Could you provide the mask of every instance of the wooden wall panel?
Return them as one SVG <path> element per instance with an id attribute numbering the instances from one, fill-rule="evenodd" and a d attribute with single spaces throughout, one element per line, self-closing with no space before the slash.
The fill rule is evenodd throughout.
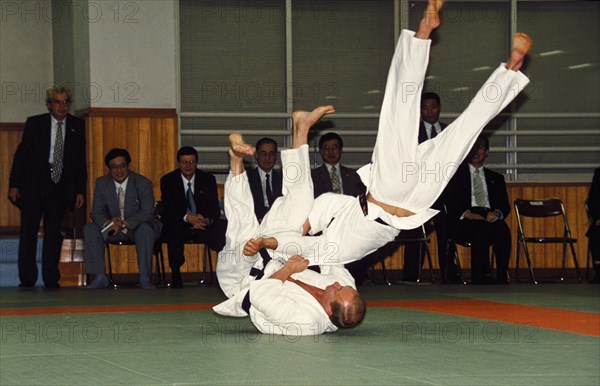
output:
<path id="1" fill-rule="evenodd" d="M 10 172 L 12 168 L 12 163 L 14 154 L 21 140 L 24 123 L 0 123 L 0 151 L 1 173 L 0 178 L 1 182 L 0 203 L 0 226 L 5 227 L 12 227 L 19 226 L 20 222 L 20 214 L 18 209 L 6 198 L 8 193 Z"/>
<path id="2" fill-rule="evenodd" d="M 584 204 L 589 192 L 590 184 L 579 183 L 563 184 L 539 183 L 535 184 L 509 183 L 508 188 L 509 199 L 511 203 L 517 198 L 530 199 L 538 199 L 554 197 L 560 197 L 565 207 L 572 236 L 578 239 L 576 246 L 577 259 L 580 267 L 584 267 L 587 255 L 587 240 L 585 236 L 588 226 L 588 222 Z M 562 263 L 562 245 L 544 244 L 533 245 L 529 244 L 534 268 L 560 268 Z M 527 219 L 524 223 L 524 227 L 532 226 L 533 232 L 542 235 L 562 234 L 562 220 L 558 217 L 541 221 Z M 507 220 L 512 236 L 513 247 L 509 266 L 513 268 L 515 264 L 517 240 L 517 220 L 513 207 Z M 400 270 L 403 266 L 403 245 L 386 262 L 386 268 Z M 461 258 L 461 264 L 463 268 L 470 268 L 470 249 L 459 247 L 459 254 Z M 437 253 L 437 245 L 434 232 L 430 246 L 434 268 L 439 268 Z M 566 268 L 575 268 L 570 252 L 567 256 Z M 524 255 L 521 250 L 520 267 L 526 267 Z M 379 269 L 379 264 L 374 268 Z"/>
<path id="3" fill-rule="evenodd" d="M 132 158 L 131 169 L 147 177 L 152 181 L 155 200 L 160 199 L 160 178 L 175 167 L 178 138 L 178 125 L 176 112 L 172 109 L 116 109 L 92 108 L 81 113 L 86 117 L 88 157 L 89 189 L 87 208 L 89 213 L 93 198 L 94 182 L 97 178 L 109 172 L 104 164 L 104 156 L 112 147 L 124 148 L 128 150 Z M 119 247 L 111 247 L 113 273 L 134 273 L 138 272 L 136 255 L 134 246 L 123 246 Z"/>
<path id="4" fill-rule="evenodd" d="M 89 182 L 87 207 L 88 213 L 91 207 L 95 179 L 107 172 L 104 166 L 104 154 L 113 147 L 127 148 L 132 157 L 132 168 L 151 179 L 153 183 L 155 199 L 160 199 L 160 177 L 176 167 L 176 153 L 178 145 L 178 123 L 175 109 L 103 109 L 95 108 L 77 114 L 85 116 L 87 131 L 87 155 Z M 564 202 L 573 236 L 579 240 L 576 246 L 577 255 L 580 266 L 584 266 L 587 250 L 587 239 L 585 235 L 587 228 L 587 218 L 583 204 L 588 195 L 589 183 L 554 184 L 550 183 L 508 183 L 508 189 L 511 202 L 516 198 L 535 198 L 560 197 Z M 6 198 L 13 155 L 20 141 L 23 123 L 0 123 L 0 149 L 2 193 L 0 200 L 0 227 L 19 226 L 19 212 Z M 560 246 L 548 245 L 533 245 L 532 250 L 534 268 L 557 268 L 561 266 L 562 252 Z M 113 268 L 116 273 L 137 273 L 137 261 L 134 247 L 113 247 Z M 185 252 L 188 259 L 182 270 L 197 272 L 202 270 L 201 256 L 202 250 L 200 246 L 186 246 Z M 403 269 L 403 246 L 386 261 L 388 269 Z M 514 268 L 515 260 L 516 234 L 516 216 L 512 212 L 508 219 L 513 236 L 513 245 L 510 266 Z M 552 229 L 560 228 L 560 222 L 556 220 L 534 225 L 536 231 L 547 232 Z M 465 268 L 470 267 L 469 249 L 460 249 L 461 262 Z M 432 234 L 432 242 L 430 246 L 434 267 L 438 269 L 435 234 Z M 570 255 L 566 267 L 574 267 Z M 166 248 L 164 245 L 165 263 L 168 267 Z M 217 258 L 213 252 L 213 265 Z M 223 187 L 219 186 L 221 197 Z"/>

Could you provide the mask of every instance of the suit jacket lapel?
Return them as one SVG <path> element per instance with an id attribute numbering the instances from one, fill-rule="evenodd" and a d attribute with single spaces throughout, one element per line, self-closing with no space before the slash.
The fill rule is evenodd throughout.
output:
<path id="1" fill-rule="evenodd" d="M 329 169 L 327 167 L 325 163 L 321 166 L 322 170 L 322 180 L 325 185 L 325 191 L 330 192 L 331 192 L 333 188 L 332 186 L 331 177 L 329 173 Z"/>
<path id="2" fill-rule="evenodd" d="M 52 125 L 52 121 L 51 114 L 47 114 L 47 116 L 45 120 L 44 128 L 42 136 L 42 148 L 44 152 L 45 156 L 45 160 L 49 160 L 50 154 Z"/>
<path id="3" fill-rule="evenodd" d="M 112 217 L 121 215 L 120 214 L 118 203 L 118 199 L 115 187 L 114 179 L 108 174 L 107 182 L 105 188 L 105 192 L 107 200 L 107 204 L 110 216 Z"/>
<path id="4" fill-rule="evenodd" d="M 194 195 L 194 199 L 196 203 L 197 210 L 200 209 L 198 203 L 199 202 L 198 198 L 202 196 L 204 187 L 203 186 L 203 182 L 199 171 L 196 171 L 195 174 Z"/>

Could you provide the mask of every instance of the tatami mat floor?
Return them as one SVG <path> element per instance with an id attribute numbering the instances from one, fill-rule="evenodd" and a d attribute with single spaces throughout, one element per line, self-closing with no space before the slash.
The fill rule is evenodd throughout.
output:
<path id="1" fill-rule="evenodd" d="M 209 308 L 224 298 L 218 288 L 189 286 L 181 290 L 164 288 L 152 291 L 130 288 L 95 291 L 65 288 L 55 291 L 23 291 L 13 288 L 0 288 L 0 385 L 353 385 L 376 384 L 401 385 L 600 385 L 600 286 L 589 284 L 513 284 L 506 286 L 436 285 L 363 286 L 358 288 L 370 304 L 364 323 L 355 329 L 313 337 L 285 337 L 258 334 L 248 320 L 219 317 Z"/>

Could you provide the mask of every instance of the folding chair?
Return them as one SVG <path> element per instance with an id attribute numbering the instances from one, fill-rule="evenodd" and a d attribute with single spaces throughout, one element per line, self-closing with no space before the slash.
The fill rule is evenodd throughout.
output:
<path id="1" fill-rule="evenodd" d="M 460 257 L 458 251 L 457 245 L 466 248 L 471 248 L 471 243 L 467 241 L 459 240 L 448 236 L 447 243 L 447 249 L 446 256 L 450 256 L 452 254 L 454 257 L 455 262 L 459 279 L 461 280 L 463 284 L 467 284 L 466 280 L 463 278 L 462 269 L 460 261 Z M 492 253 L 491 258 L 490 267 L 494 267 L 495 258 L 495 254 L 492 248 Z"/>
<path id="2" fill-rule="evenodd" d="M 162 252 L 162 243 L 160 239 L 155 242 L 153 255 L 155 260 L 155 269 L 153 273 L 154 278 L 153 283 L 159 285 L 165 282 L 163 255 Z M 135 245 L 134 241 L 125 241 L 111 242 L 105 241 L 105 247 L 107 259 L 108 271 L 110 283 L 114 288 L 118 288 L 118 284 L 114 283 L 113 276 L 110 248 L 111 245 L 116 246 L 122 246 Z"/>
<path id="3" fill-rule="evenodd" d="M 154 242 L 154 248 L 153 255 L 155 259 L 155 265 L 156 269 L 154 273 L 154 284 L 160 285 L 166 282 L 165 277 L 165 273 L 162 249 L 162 241 L 160 237 Z M 124 241 L 112 242 L 106 241 L 105 246 L 110 284 L 115 288 L 119 286 L 114 283 L 110 250 L 110 245 L 119 246 L 135 245 L 135 242 L 131 241 Z M 161 201 L 156 201 L 154 207 L 154 214 L 159 220 L 162 212 L 162 205 Z"/>
<path id="4" fill-rule="evenodd" d="M 569 247 L 572 254 L 577 276 L 578 282 L 581 282 L 580 272 L 575 250 L 574 244 L 578 240 L 572 237 L 563 203 L 559 198 L 549 198 L 540 200 L 536 199 L 531 200 L 517 199 L 514 202 L 514 206 L 518 224 L 517 237 L 515 279 L 518 280 L 520 252 L 522 246 L 526 258 L 531 279 L 534 284 L 538 284 L 534 275 L 529 250 L 528 243 L 548 244 L 551 243 L 563 245 L 563 252 L 561 276 L 560 281 L 564 281 L 567 247 Z M 549 218 L 559 216 L 562 218 L 562 236 L 557 235 L 553 236 L 538 236 L 527 233 L 524 228 L 524 218 L 528 217 L 533 218 Z M 528 232 L 533 232 L 534 228 L 531 220 L 528 225 Z"/>
<path id="5" fill-rule="evenodd" d="M 395 240 L 391 242 L 396 245 L 395 250 L 401 245 L 412 243 L 419 243 L 419 252 L 418 273 L 416 282 L 419 283 L 421 282 L 423 252 L 425 252 L 429 267 L 432 283 L 435 283 L 435 276 L 432 263 L 430 251 L 428 245 L 431 240 L 427 236 L 424 224 L 420 227 L 422 236 L 414 238 L 401 238 L 402 232 L 397 236 Z M 385 258 L 387 256 L 383 256 L 379 261 L 382 268 L 384 279 L 388 285 L 391 285 L 386 275 Z"/>
<path id="6" fill-rule="evenodd" d="M 208 245 L 197 241 L 193 239 L 185 240 L 184 244 L 200 245 L 201 244 L 203 245 L 203 253 L 202 257 L 203 267 L 202 278 L 199 283 L 202 284 L 207 284 L 206 277 L 207 272 L 206 268 L 209 267 L 210 281 L 208 284 L 212 284 L 214 276 L 214 272 L 213 267 L 211 253 L 210 249 Z M 160 200 L 156 202 L 155 211 L 156 216 L 160 219 L 162 217 L 163 209 L 162 201 Z M 164 257 L 161 251 L 161 257 L 160 261 L 162 269 L 162 279 L 161 283 L 166 283 L 165 276 L 164 261 Z M 161 244 L 162 246 L 162 239 Z"/>

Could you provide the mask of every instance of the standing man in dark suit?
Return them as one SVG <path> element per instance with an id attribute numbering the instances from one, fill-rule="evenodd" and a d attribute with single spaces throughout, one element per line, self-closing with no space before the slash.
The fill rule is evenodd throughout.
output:
<path id="1" fill-rule="evenodd" d="M 164 227 L 163 235 L 168 245 L 169 264 L 172 272 L 172 288 L 183 288 L 180 269 L 185 260 L 184 251 L 184 245 L 186 241 L 194 240 L 196 242 L 205 243 L 214 251 L 221 251 L 225 244 L 226 221 L 221 219 L 216 180 L 212 174 L 197 169 L 198 153 L 193 147 L 186 146 L 179 149 L 177 155 L 178 168 L 162 177 L 160 182 L 163 207 L 162 219 Z"/>
<path id="2" fill-rule="evenodd" d="M 154 250 L 154 243 L 160 236 L 162 224 L 154 215 L 154 209 L 155 203 L 153 193 L 152 182 L 147 178 L 128 169 L 132 158 L 126 149 L 110 149 L 105 158 L 105 165 L 109 171 L 107 175 L 100 177 L 96 180 L 91 214 L 92 222 L 85 225 L 83 230 L 84 234 L 86 273 L 96 276 L 86 289 L 98 289 L 107 287 L 109 283 L 105 273 L 104 244 L 107 240 L 111 242 L 126 241 L 135 242 L 140 280 L 140 286 L 144 289 L 155 289 L 150 279 L 151 275 L 152 257 Z"/>
<path id="3" fill-rule="evenodd" d="M 510 212 L 509 200 L 504 177 L 500 174 L 484 167 L 484 162 L 489 153 L 489 140 L 484 135 L 480 135 L 474 145 L 465 162 L 461 165 L 445 190 L 446 194 L 446 203 L 448 210 L 448 222 L 450 234 L 458 240 L 471 242 L 471 283 L 476 284 L 484 284 L 493 283 L 490 273 L 490 261 L 489 248 L 493 246 L 496 258 L 497 272 L 496 283 L 508 284 L 508 262 L 510 257 L 511 243 L 510 229 L 505 221 Z"/>
<path id="4" fill-rule="evenodd" d="M 257 161 L 257 168 L 247 170 L 247 174 L 254 203 L 254 210 L 259 223 L 268 211 L 277 197 L 282 197 L 282 173 L 274 168 L 277 158 L 277 142 L 270 138 L 265 137 L 256 142 L 256 148 L 255 157 Z"/>
<path id="5" fill-rule="evenodd" d="M 67 207 L 79 209 L 83 206 L 87 183 L 85 127 L 84 121 L 69 114 L 71 99 L 70 91 L 65 86 L 53 85 L 46 92 L 46 105 L 50 113 L 27 118 L 23 132 L 22 140 L 15 153 L 10 177 L 8 199 L 21 209 L 21 223 L 18 260 L 20 287 L 33 287 L 37 281 L 38 273 L 36 262 L 37 235 L 41 220 L 43 217 L 44 229 L 42 256 L 42 276 L 46 288 L 59 288 L 60 273 L 58 267 L 62 243 L 61 224 Z"/>
<path id="6" fill-rule="evenodd" d="M 331 132 L 322 136 L 319 141 L 319 153 L 323 161 L 323 165 L 311 171 L 314 188 L 314 194 L 315 198 L 326 192 L 330 192 L 339 193 L 355 197 L 365 193 L 366 189 L 355 170 L 344 166 L 339 163 L 343 152 L 343 139 L 336 133 Z"/>
<path id="7" fill-rule="evenodd" d="M 425 224 L 425 229 L 428 234 L 435 229 L 438 249 L 438 260 L 442 279 L 446 282 L 459 282 L 456 265 L 453 261 L 448 261 L 446 257 L 446 246 L 447 242 L 446 229 L 446 218 L 443 208 L 443 194 L 434 204 L 432 208 L 440 211 L 433 219 Z M 421 97 L 421 120 L 419 126 L 418 142 L 421 143 L 427 140 L 434 138 L 446 128 L 447 124 L 439 121 L 441 110 L 441 101 L 439 95 L 433 92 L 424 92 Z M 424 251 L 420 250 L 418 242 L 405 243 L 403 277 L 403 281 L 416 281 L 418 277 L 419 261 L 424 262 Z M 398 238 L 418 238 L 422 237 L 422 230 L 419 228 L 412 230 L 404 231 L 399 234 Z M 419 260 L 419 251 L 421 255 Z"/>

